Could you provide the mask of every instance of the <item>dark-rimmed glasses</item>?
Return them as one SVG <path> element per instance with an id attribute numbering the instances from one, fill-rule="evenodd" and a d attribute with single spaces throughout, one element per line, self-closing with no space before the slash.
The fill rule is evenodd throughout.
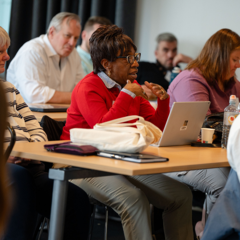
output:
<path id="1" fill-rule="evenodd" d="M 141 57 L 141 53 L 136 53 L 134 57 L 134 55 L 123 56 L 119 56 L 116 58 L 126 58 L 128 62 L 128 63 L 133 64 L 135 60 L 138 62 L 139 62 Z"/>

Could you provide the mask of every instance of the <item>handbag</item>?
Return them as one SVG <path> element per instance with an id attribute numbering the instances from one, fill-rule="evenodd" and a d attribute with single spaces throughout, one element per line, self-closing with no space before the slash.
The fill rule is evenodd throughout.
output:
<path id="1" fill-rule="evenodd" d="M 143 117 L 133 115 L 98 124 L 95 125 L 93 129 L 89 129 L 77 128 L 70 130 L 70 138 L 72 142 L 80 143 L 82 144 L 91 145 L 101 150 L 131 153 L 141 152 L 148 146 L 153 143 L 157 143 L 162 135 L 162 131 L 152 123 L 145 121 Z M 134 122 L 132 121 L 138 119 Z"/>
<path id="2" fill-rule="evenodd" d="M 214 113 L 206 116 L 206 117 L 203 123 L 203 128 L 210 128 L 215 129 L 214 135 L 213 138 L 213 142 L 216 143 L 220 143 L 222 138 L 223 120 L 224 116 L 224 112 L 220 112 L 218 113 Z"/>

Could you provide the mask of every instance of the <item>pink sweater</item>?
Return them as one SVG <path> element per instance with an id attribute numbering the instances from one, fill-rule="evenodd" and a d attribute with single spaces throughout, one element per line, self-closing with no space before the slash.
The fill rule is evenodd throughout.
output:
<path id="1" fill-rule="evenodd" d="M 173 102 L 201 101 L 210 101 L 211 103 L 210 107 L 207 113 L 207 115 L 212 113 L 223 112 L 225 107 L 229 105 L 229 99 L 230 95 L 235 95 L 240 99 L 240 84 L 236 78 L 235 81 L 230 81 L 227 87 L 224 92 L 218 87 L 217 80 L 211 87 L 204 78 L 198 71 L 194 70 L 184 70 L 178 75 L 170 85 L 168 89 L 168 93 L 170 96 L 170 109 L 172 106 Z"/>

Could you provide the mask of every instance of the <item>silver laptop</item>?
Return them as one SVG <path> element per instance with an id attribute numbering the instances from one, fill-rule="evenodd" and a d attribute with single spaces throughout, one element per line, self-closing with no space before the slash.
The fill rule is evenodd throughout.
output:
<path id="1" fill-rule="evenodd" d="M 210 105 L 210 101 L 200 101 L 198 102 L 174 102 L 171 109 L 169 116 L 164 129 L 163 134 L 157 145 L 161 147 L 165 146 L 184 145 L 190 144 L 195 141 L 196 141 Z"/>
<path id="2" fill-rule="evenodd" d="M 68 108 L 70 105 L 53 104 L 27 104 L 31 111 L 36 112 L 66 112 Z"/>

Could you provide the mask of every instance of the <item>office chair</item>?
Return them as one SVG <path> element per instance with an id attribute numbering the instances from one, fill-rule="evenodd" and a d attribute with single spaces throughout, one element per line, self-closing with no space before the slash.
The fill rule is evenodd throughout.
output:
<path id="1" fill-rule="evenodd" d="M 90 203 L 93 205 L 93 209 L 90 222 L 89 236 L 88 240 L 91 240 L 92 236 L 92 234 L 94 223 L 95 215 L 97 206 L 104 206 L 105 210 L 105 221 L 104 236 L 104 240 L 107 240 L 108 226 L 108 213 L 109 209 L 108 206 L 89 196 Z"/>

